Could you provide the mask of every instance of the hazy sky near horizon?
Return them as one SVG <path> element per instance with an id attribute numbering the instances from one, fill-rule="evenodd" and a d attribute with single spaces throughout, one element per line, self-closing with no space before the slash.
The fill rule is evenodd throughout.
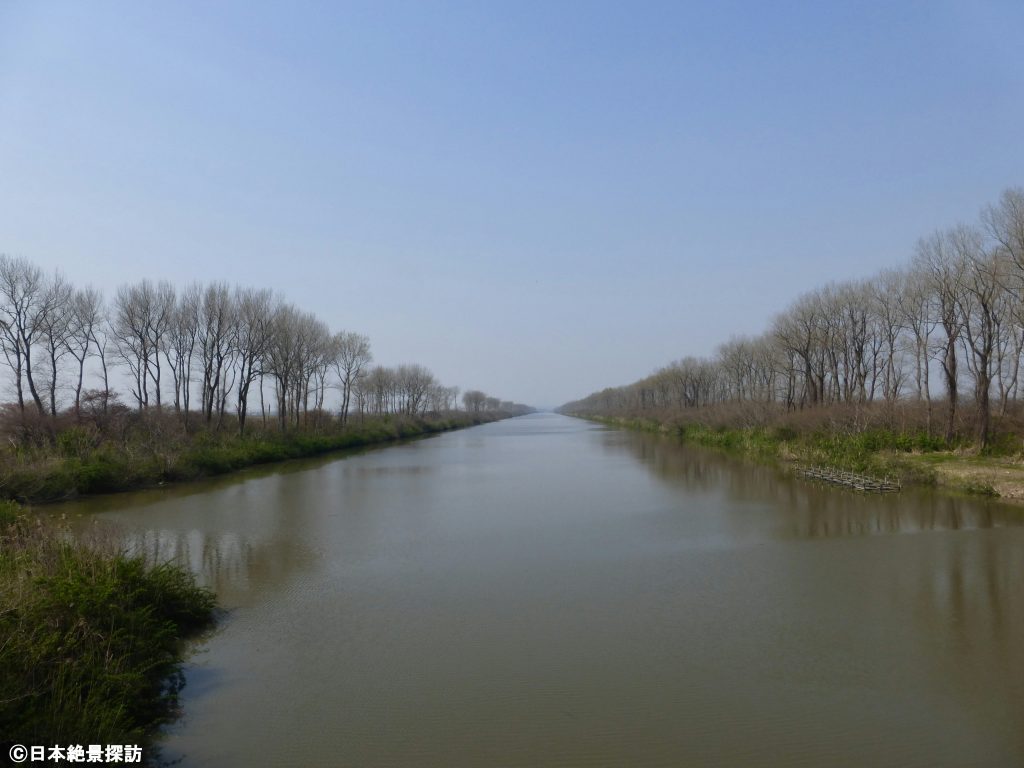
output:
<path id="1" fill-rule="evenodd" d="M 1006 187 L 1024 185 L 1024 62 L 1022 2 L 937 1 L 931 2 L 766 2 L 268 3 L 0 2 L 0 249 L 112 292 L 119 283 L 141 279 L 222 280 L 276 289 L 333 326 L 369 334 L 379 363 L 423 362 L 445 382 L 540 406 L 556 405 L 603 387 L 631 381 L 680 356 L 708 354 L 733 334 L 758 333 L 799 293 L 829 281 L 864 276 L 907 259 L 919 235 L 973 218 Z"/>

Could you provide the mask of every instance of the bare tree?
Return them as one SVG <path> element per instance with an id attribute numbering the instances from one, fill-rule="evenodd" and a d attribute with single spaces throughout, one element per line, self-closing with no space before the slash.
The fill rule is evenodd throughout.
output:
<path id="1" fill-rule="evenodd" d="M 277 400 L 278 419 L 282 431 L 293 424 L 298 425 L 302 416 L 308 417 L 309 395 L 315 394 L 315 409 L 320 397 L 319 391 L 323 386 L 321 372 L 327 370 L 330 336 L 326 326 L 312 314 L 300 312 L 290 305 L 282 305 L 274 315 L 274 320 L 266 356 L 266 371 L 274 377 Z"/>
<path id="2" fill-rule="evenodd" d="M 399 411 L 411 415 L 419 414 L 425 403 L 426 397 L 430 389 L 436 383 L 433 374 L 423 366 L 407 364 L 399 366 L 396 372 L 396 379 L 400 400 Z"/>
<path id="3" fill-rule="evenodd" d="M 147 361 L 147 372 L 152 382 L 158 409 L 162 407 L 162 380 L 161 351 L 166 355 L 169 344 L 168 335 L 173 332 L 176 316 L 177 301 L 174 287 L 166 281 L 161 281 L 156 285 L 152 295 L 152 301 L 148 327 L 149 343 L 152 353 Z"/>
<path id="4" fill-rule="evenodd" d="M 987 233 L 1016 265 L 1018 274 L 1024 273 L 1024 188 L 1017 187 L 1004 190 L 997 205 L 987 206 L 982 213 L 982 222 Z"/>
<path id="5" fill-rule="evenodd" d="M 1000 414 L 1005 413 L 1010 394 L 1016 392 L 1020 365 L 1021 347 L 1024 342 L 1024 303 L 1021 299 L 1024 288 L 1024 188 L 1005 189 L 997 204 L 987 206 L 982 212 L 982 225 L 995 247 L 1014 267 L 1005 271 L 1005 284 L 1000 301 L 1000 338 L 996 352 L 998 359 L 997 371 L 1000 394 Z"/>
<path id="6" fill-rule="evenodd" d="M 299 425 L 301 419 L 308 424 L 309 412 L 309 397 L 314 395 L 314 411 L 320 402 L 320 391 L 324 385 L 329 355 L 331 335 L 326 325 L 311 313 L 299 313 L 296 318 L 292 339 L 295 367 L 291 397 L 291 406 L 293 423 Z"/>
<path id="7" fill-rule="evenodd" d="M 963 325 L 961 338 L 965 348 L 967 365 L 975 384 L 975 398 L 977 405 L 977 437 L 980 448 L 985 449 L 989 444 L 991 417 L 990 396 L 998 328 L 998 302 L 1006 260 L 999 258 L 998 253 L 986 249 L 981 231 L 961 225 L 950 234 L 950 242 L 960 267 L 957 271 L 958 285 L 956 296 Z"/>
<path id="8" fill-rule="evenodd" d="M 244 436 L 248 407 L 249 392 L 252 384 L 261 378 L 272 341 L 276 314 L 278 307 L 270 290 L 236 289 L 235 298 L 238 320 L 237 362 L 238 368 L 236 400 L 239 434 Z"/>
<path id="9" fill-rule="evenodd" d="M 288 397 L 292 389 L 292 381 L 296 374 L 296 352 L 294 340 L 299 319 L 299 313 L 291 304 L 285 304 L 280 307 L 274 316 L 267 351 L 265 369 L 274 378 L 279 426 L 282 431 L 288 427 Z"/>
<path id="10" fill-rule="evenodd" d="M 155 290 L 151 282 L 144 280 L 136 284 L 123 286 L 118 290 L 114 302 L 114 312 L 110 327 L 119 357 L 129 370 L 133 380 L 132 394 L 140 411 L 149 407 L 149 382 L 150 360 L 157 352 L 152 343 L 151 330 L 155 298 Z"/>
<path id="11" fill-rule="evenodd" d="M 68 337 L 66 342 L 68 351 L 77 362 L 77 375 L 74 387 L 74 411 L 76 419 L 81 417 L 81 401 L 86 361 L 92 356 L 97 330 L 104 322 L 104 309 L 103 298 L 99 291 L 91 287 L 75 290 L 71 299 L 71 319 Z M 102 366 L 106 378 L 105 359 Z"/>
<path id="12" fill-rule="evenodd" d="M 884 399 L 890 405 L 894 405 L 899 395 L 903 377 L 898 340 L 903 325 L 899 299 L 906 289 L 905 273 L 895 270 L 886 270 L 870 283 L 870 302 L 882 346 L 883 365 L 882 370 L 882 386 Z"/>
<path id="13" fill-rule="evenodd" d="M 937 349 L 947 393 L 947 413 L 945 435 L 946 441 L 953 441 L 958 401 L 958 381 L 957 348 L 964 324 L 961 305 L 959 301 L 960 273 L 964 265 L 958 259 L 952 243 L 954 236 L 951 232 L 938 232 L 918 242 L 915 258 L 915 264 L 922 274 L 927 276 L 928 286 L 934 299 L 938 322 L 942 329 L 942 338 Z"/>
<path id="14" fill-rule="evenodd" d="M 197 329 L 197 341 L 202 375 L 201 388 L 204 419 L 208 425 L 212 423 L 214 410 L 222 411 L 224 401 L 221 396 L 227 365 L 234 352 L 237 334 L 237 313 L 230 288 L 225 283 L 214 283 L 205 288 L 201 296 Z"/>
<path id="15" fill-rule="evenodd" d="M 101 395 L 101 412 L 106 415 L 114 394 L 110 386 L 108 361 L 112 348 L 117 348 L 108 317 L 101 322 L 99 322 L 92 328 L 92 341 L 100 367 L 100 371 L 103 382 L 103 387 Z"/>
<path id="16" fill-rule="evenodd" d="M 999 398 L 999 416 L 1005 416 L 1010 398 L 1015 398 L 1018 384 L 1022 352 L 1024 352 L 1024 327 L 1021 322 L 1023 308 L 1020 292 L 1015 290 L 999 290 L 995 299 L 996 303 L 993 314 L 996 338 L 995 349 L 995 368 Z M 995 251 L 1004 260 L 1004 272 L 1012 272 L 1015 268 L 1003 251 Z"/>
<path id="17" fill-rule="evenodd" d="M 166 361 L 171 372 L 174 388 L 174 410 L 182 414 L 184 429 L 189 430 L 190 421 L 193 360 L 196 352 L 202 301 L 202 290 L 196 282 L 186 287 L 176 299 L 162 347 Z"/>
<path id="18" fill-rule="evenodd" d="M 46 283 L 42 270 L 24 259 L 0 255 L 0 327 L 3 333 L 3 352 L 14 373 L 19 410 L 24 414 L 25 408 L 23 380 L 27 380 L 31 396 L 40 415 L 44 414 L 44 407 L 35 385 L 32 366 L 32 351 L 39 331 L 38 320 L 44 302 Z"/>
<path id="19" fill-rule="evenodd" d="M 365 377 L 356 380 L 360 390 L 365 396 L 368 406 L 373 413 L 380 415 L 391 412 L 395 400 L 396 384 L 395 372 L 391 369 L 380 366 L 376 366 L 369 370 Z"/>
<path id="20" fill-rule="evenodd" d="M 473 413 L 478 413 L 485 409 L 487 396 L 484 392 L 477 390 L 469 390 L 463 394 L 463 403 L 467 411 Z"/>
<path id="21" fill-rule="evenodd" d="M 49 408 L 51 419 L 57 419 L 57 393 L 60 361 L 70 351 L 69 346 L 73 332 L 73 301 L 74 291 L 72 285 L 58 272 L 47 284 L 43 294 L 43 299 L 37 319 L 39 333 L 49 366 L 47 377 Z"/>
<path id="22" fill-rule="evenodd" d="M 816 294 L 806 294 L 799 299 L 785 312 L 776 319 L 773 332 L 779 343 L 801 363 L 802 383 L 803 390 L 798 402 L 802 405 L 806 404 L 815 405 L 822 401 L 824 394 L 824 358 L 820 351 L 824 319 L 819 298 Z"/>
<path id="23" fill-rule="evenodd" d="M 912 338 L 915 367 L 915 388 L 917 400 L 926 402 L 926 429 L 931 435 L 932 423 L 932 401 L 930 387 L 930 362 L 929 347 L 931 335 L 936 325 L 933 294 L 928 283 L 929 275 L 917 269 L 908 272 L 903 289 L 897 298 L 902 326 L 910 332 Z"/>
<path id="24" fill-rule="evenodd" d="M 372 361 L 372 357 L 369 340 L 366 336 L 350 332 L 341 332 L 335 335 L 334 344 L 335 355 L 332 364 L 338 377 L 342 394 L 342 400 L 340 415 L 342 427 L 347 424 L 352 390 L 356 381 L 364 372 L 366 368 Z"/>

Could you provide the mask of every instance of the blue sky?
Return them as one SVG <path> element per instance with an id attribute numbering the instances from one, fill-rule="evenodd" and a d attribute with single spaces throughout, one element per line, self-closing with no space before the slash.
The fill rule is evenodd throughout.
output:
<path id="1" fill-rule="evenodd" d="M 422 362 L 449 383 L 539 405 L 555 405 L 604 386 L 625 383 L 685 354 L 707 354 L 733 334 L 759 332 L 796 294 L 827 281 L 863 276 L 906 259 L 919 235 L 973 217 L 1005 187 L 1024 184 L 1024 46 L 1024 4 L 1017 2 L 467 3 L 0 3 L 0 252 L 22 256 L 108 290 L 136 278 L 216 279 L 275 288 L 334 326 L 369 334 L 380 363 Z"/>

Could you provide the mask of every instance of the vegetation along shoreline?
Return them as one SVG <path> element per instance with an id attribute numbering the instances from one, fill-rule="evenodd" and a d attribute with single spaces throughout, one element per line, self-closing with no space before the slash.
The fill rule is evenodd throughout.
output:
<path id="1" fill-rule="evenodd" d="M 628 385 L 605 388 L 559 408 L 563 413 L 667 431 L 694 443 L 737 450 L 785 461 L 819 465 L 1013 500 L 1024 500 L 1024 407 L 1020 396 L 1024 335 L 1024 187 L 1006 188 L 996 202 L 984 206 L 975 222 L 938 230 L 919 239 L 910 260 L 865 279 L 830 283 L 804 293 L 775 315 L 759 335 L 731 337 L 707 357 L 683 357 Z"/>
<path id="2" fill-rule="evenodd" d="M 59 434 L 54 447 L 8 453 L 0 467 L 0 495 L 23 504 L 51 504 L 83 496 L 123 492 L 195 480 L 232 473 L 249 467 L 384 445 L 397 441 L 465 428 L 511 417 L 515 413 L 497 412 L 476 413 L 453 412 L 442 415 L 370 418 L 349 425 L 342 429 L 256 432 L 242 436 L 231 432 L 201 433 L 190 438 L 148 445 L 146 440 L 124 446 L 96 443 L 80 430 L 71 429 Z"/>
<path id="3" fill-rule="evenodd" d="M 182 665 L 187 652 L 187 642 L 214 624 L 215 600 L 212 591 L 198 586 L 189 570 L 171 563 L 153 563 L 127 549 L 113 534 L 96 534 L 89 542 L 69 535 L 53 522 L 25 512 L 12 502 L 0 502 L 0 638 L 0 742 L 5 754 L 12 744 L 132 744 L 142 748 L 147 763 L 152 763 L 154 738 L 160 726 L 174 719 L 178 711 L 178 695 L 184 683 Z"/>
<path id="4" fill-rule="evenodd" d="M 9 374 L 16 398 L 0 408 L 0 497 L 31 504 L 57 501 L 83 494 L 108 493 L 221 474 L 248 466 L 373 445 L 529 412 L 530 407 L 491 396 L 479 390 L 445 386 L 423 364 L 374 365 L 369 338 L 353 331 L 332 331 L 324 321 L 272 291 L 217 282 L 182 286 L 145 280 L 120 286 L 111 300 L 91 286 L 74 286 L 59 272 L 49 274 L 30 261 L 0 254 L 0 372 Z M 117 385 L 128 389 L 124 399 Z"/>
<path id="5" fill-rule="evenodd" d="M 788 427 L 729 427 L 653 419 L 574 414 L 578 417 L 613 427 L 661 434 L 691 444 L 770 462 L 789 470 L 808 465 L 822 465 L 878 477 L 889 477 L 903 484 L 939 488 L 952 492 L 995 498 L 1024 506 L 1024 468 L 1014 453 L 981 453 L 965 445 L 948 446 L 940 439 L 921 433 L 904 433 L 883 429 L 873 429 L 854 434 L 823 430 L 804 432 Z"/>

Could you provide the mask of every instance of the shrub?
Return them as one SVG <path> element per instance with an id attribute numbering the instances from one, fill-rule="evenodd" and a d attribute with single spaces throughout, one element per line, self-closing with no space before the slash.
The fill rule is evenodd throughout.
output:
<path id="1" fill-rule="evenodd" d="M 23 520 L 7 529 L 0 541 L 0 636 L 6 639 L 0 646 L 0 734 L 25 742 L 114 741 L 140 738 L 173 715 L 181 682 L 182 638 L 212 621 L 214 598 L 209 591 L 197 587 L 189 573 L 173 565 L 148 566 L 142 559 L 119 552 L 104 553 L 74 544 L 52 529 Z"/>
<path id="2" fill-rule="evenodd" d="M 959 488 L 968 494 L 989 497 L 999 497 L 998 492 L 990 485 L 986 483 L 971 481 L 966 481 Z"/>
<path id="3" fill-rule="evenodd" d="M 1005 432 L 995 434 L 991 437 L 989 446 L 985 449 L 985 454 L 991 456 L 1012 456 L 1021 453 L 1022 445 L 1021 437 L 1017 434 Z"/>
<path id="4" fill-rule="evenodd" d="M 59 433 L 57 437 L 57 446 L 59 454 L 66 457 L 81 457 L 87 454 L 93 448 L 93 439 L 83 427 L 77 426 L 73 426 Z"/>

